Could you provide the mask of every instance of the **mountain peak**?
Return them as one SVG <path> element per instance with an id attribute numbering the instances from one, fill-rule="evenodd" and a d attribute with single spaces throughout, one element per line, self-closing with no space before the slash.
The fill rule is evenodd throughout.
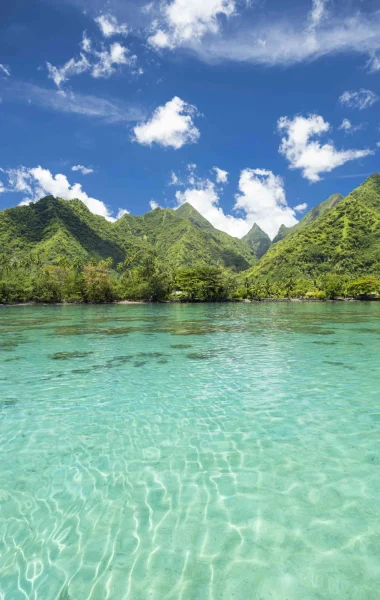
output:
<path id="1" fill-rule="evenodd" d="M 245 241 L 252 250 L 257 258 L 261 258 L 267 251 L 271 245 L 271 241 L 269 237 L 260 227 L 256 222 L 250 230 L 241 240 Z"/>
<path id="2" fill-rule="evenodd" d="M 184 219 L 188 219 L 192 221 L 196 225 L 201 228 L 208 228 L 208 229 L 213 227 L 210 222 L 201 215 L 190 203 L 186 202 L 176 209 L 176 213 L 180 218 Z"/>

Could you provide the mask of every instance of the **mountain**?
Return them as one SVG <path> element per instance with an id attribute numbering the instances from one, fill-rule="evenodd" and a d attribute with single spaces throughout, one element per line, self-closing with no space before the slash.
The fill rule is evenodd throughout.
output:
<path id="1" fill-rule="evenodd" d="M 159 257 L 166 265 L 175 268 L 203 263 L 234 268 L 239 271 L 246 269 L 255 263 L 256 259 L 252 251 L 246 243 L 216 229 L 189 205 L 185 205 L 176 211 L 169 209 L 156 209 L 141 216 L 125 215 L 115 223 L 110 222 L 105 219 L 90 212 L 80 200 L 64 200 L 48 196 L 35 203 L 4 210 L 0 212 L 0 252 L 22 258 L 33 252 L 39 254 L 44 262 L 55 264 L 63 256 L 72 261 L 76 258 L 85 261 L 90 259 L 99 260 L 111 257 L 115 266 L 129 255 L 134 255 L 141 250 L 154 249 Z"/>
<path id="2" fill-rule="evenodd" d="M 242 240 L 246 242 L 253 252 L 258 259 L 262 257 L 268 250 L 272 243 L 268 235 L 255 223 L 251 229 L 242 239 Z"/>
<path id="3" fill-rule="evenodd" d="M 336 206 L 345 198 L 340 194 L 337 193 L 332 195 L 326 200 L 322 202 L 312 209 L 295 225 L 291 227 L 286 227 L 285 225 L 281 225 L 279 231 L 273 240 L 273 245 L 295 231 L 297 231 L 310 224 Z"/>
<path id="4" fill-rule="evenodd" d="M 188 203 L 183 203 L 180 207 L 176 209 L 175 213 L 183 219 L 187 219 L 189 220 L 199 227 L 205 229 L 214 229 L 210 222 L 201 215 L 192 205 Z"/>
<path id="5" fill-rule="evenodd" d="M 339 196 L 331 197 L 324 205 L 315 219 L 309 217 L 309 222 L 301 226 L 302 221 L 292 233 L 272 246 L 256 265 L 246 273 L 249 275 L 268 278 L 272 280 L 283 280 L 287 278 L 313 278 L 326 273 L 334 273 L 355 276 L 371 274 L 380 275 L 380 173 L 372 176 L 344 199 Z"/>
<path id="6" fill-rule="evenodd" d="M 115 228 L 124 236 L 128 232 L 133 232 L 137 238 L 136 243 L 143 237 L 149 245 L 155 249 L 161 259 L 174 268 L 184 266 L 193 266 L 200 262 L 209 264 L 235 268 L 240 271 L 246 269 L 256 262 L 256 258 L 246 243 L 223 232 L 216 229 L 188 203 L 176 210 L 156 208 L 142 216 L 136 217 L 125 215 L 115 224 Z"/>

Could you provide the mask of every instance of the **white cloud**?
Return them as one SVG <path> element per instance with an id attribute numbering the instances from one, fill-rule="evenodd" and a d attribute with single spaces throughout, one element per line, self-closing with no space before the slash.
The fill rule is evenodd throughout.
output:
<path id="1" fill-rule="evenodd" d="M 117 42 L 112 43 L 107 49 L 102 43 L 99 51 L 94 48 L 92 42 L 88 37 L 86 31 L 84 31 L 80 45 L 82 51 L 79 58 L 72 58 L 61 67 L 56 67 L 47 61 L 48 77 L 53 80 L 59 89 L 73 76 L 88 72 L 95 78 L 107 78 L 117 71 L 117 67 L 126 65 L 132 68 L 135 74 L 142 74 L 142 69 L 136 69 L 137 58 L 136 55 L 132 55 L 128 48 Z M 114 34 L 110 34 L 105 37 L 108 37 Z M 111 30 L 106 28 L 106 32 Z M 111 20 L 109 24 L 111 27 Z"/>
<path id="2" fill-rule="evenodd" d="M 46 63 L 48 70 L 48 77 L 53 80 L 57 87 L 60 88 L 62 84 L 69 80 L 73 75 L 77 75 L 89 70 L 90 68 L 90 64 L 85 55 L 81 53 L 80 55 L 80 59 L 76 60 L 72 58 L 59 68 L 55 66 L 48 62 Z"/>
<path id="3" fill-rule="evenodd" d="M 315 31 L 316 27 L 318 27 L 322 21 L 326 16 L 326 8 L 327 0 L 312 0 L 312 8 L 309 14 L 308 19 L 309 23 L 308 24 L 308 29 L 311 31 Z"/>
<path id="4" fill-rule="evenodd" d="M 153 1 L 148 3 L 141 8 L 142 13 L 147 15 L 151 13 L 153 11 L 154 7 L 154 3 Z"/>
<path id="5" fill-rule="evenodd" d="M 115 42 L 110 46 L 109 50 L 103 50 L 95 53 L 99 60 L 96 64 L 93 65 L 91 73 L 94 78 L 109 78 L 116 70 L 115 66 L 128 65 L 133 67 L 136 65 L 137 57 L 130 54 L 128 49 L 117 42 Z"/>
<path id="6" fill-rule="evenodd" d="M 364 128 L 364 124 L 361 124 L 354 126 L 349 119 L 345 118 L 344 118 L 340 126 L 339 125 L 339 130 L 342 130 L 346 132 L 344 133 L 349 133 L 351 134 Z"/>
<path id="7" fill-rule="evenodd" d="M 92 50 L 92 43 L 91 41 L 87 36 L 86 30 L 83 34 L 81 43 L 81 47 L 84 53 L 90 53 Z"/>
<path id="8" fill-rule="evenodd" d="M 216 176 L 216 181 L 217 183 L 226 184 L 228 181 L 228 172 L 217 167 L 213 167 L 214 172 L 215 170 Z"/>
<path id="9" fill-rule="evenodd" d="M 216 228 L 239 238 L 243 237 L 251 228 L 255 222 L 273 238 L 276 234 L 281 224 L 289 226 L 294 225 L 297 221 L 294 211 L 287 204 L 282 178 L 276 176 L 270 171 L 259 169 L 245 169 L 240 173 L 239 188 L 240 192 L 236 197 L 236 202 L 232 210 L 245 214 L 243 218 L 224 213 L 223 208 L 219 206 L 219 193 L 214 182 L 207 178 L 197 178 L 193 170 L 188 179 L 188 186 L 185 190 L 176 192 L 176 198 L 178 206 L 188 202 Z"/>
<path id="10" fill-rule="evenodd" d="M 0 71 L 6 75 L 8 77 L 10 77 L 11 73 L 9 66 L 2 64 L 0 64 Z"/>
<path id="11" fill-rule="evenodd" d="M 178 97 L 175 97 L 164 105 L 157 108 L 147 122 L 137 125 L 134 129 L 135 139 L 138 143 L 149 146 L 156 143 L 164 147 L 170 147 L 177 149 L 188 143 L 196 143 L 200 135 L 199 131 L 195 126 L 193 122 L 193 118 L 197 113 L 197 109 L 193 106 L 185 102 Z"/>
<path id="12" fill-rule="evenodd" d="M 29 204 L 38 200 L 42 197 L 47 195 L 51 195 L 62 198 L 66 200 L 79 199 L 85 204 L 92 213 L 103 216 L 110 221 L 114 220 L 107 206 L 101 201 L 91 197 L 84 191 L 79 183 L 70 184 L 66 176 L 62 174 L 53 175 L 49 170 L 38 167 L 29 169 L 25 167 L 20 167 L 17 169 L 11 169 L 6 171 L 9 182 L 8 191 L 23 192 L 25 196 L 21 204 Z"/>
<path id="13" fill-rule="evenodd" d="M 2 193 L 6 191 L 6 188 L 5 188 L 3 183 L 0 180 L 0 193 Z"/>
<path id="14" fill-rule="evenodd" d="M 298 212 L 302 212 L 306 210 L 307 206 L 308 206 L 307 203 L 303 203 L 294 207 L 294 211 Z"/>
<path id="15" fill-rule="evenodd" d="M 180 181 L 178 177 L 175 172 L 171 172 L 170 181 L 169 185 L 179 185 L 180 183 Z"/>
<path id="16" fill-rule="evenodd" d="M 234 14 L 236 6 L 235 0 L 174 0 L 163 5 L 161 23 L 159 19 L 155 33 L 147 40 L 152 46 L 160 48 L 172 48 L 183 43 L 201 39 L 207 33 L 216 33 L 219 29 L 219 23 L 218 18 L 222 15 L 228 17 Z"/>
<path id="17" fill-rule="evenodd" d="M 168 34 L 161 30 L 158 30 L 152 35 L 147 39 L 149 44 L 157 49 L 171 49 L 175 47 L 174 43 L 171 39 Z"/>
<path id="18" fill-rule="evenodd" d="M 176 198 L 178 206 L 188 202 L 215 227 L 220 230 L 228 233 L 233 236 L 240 238 L 248 232 L 250 228 L 249 224 L 242 218 L 237 218 L 233 216 L 225 214 L 223 210 L 219 205 L 219 197 L 214 182 L 208 179 L 200 181 L 194 186 L 188 188 L 183 191 L 176 191 Z"/>
<path id="19" fill-rule="evenodd" d="M 334 13 L 330 12 L 327 19 L 325 9 L 321 11 L 322 2 L 316 2 L 312 11 L 307 17 L 306 28 L 304 18 L 297 13 L 293 17 L 289 6 L 277 18 L 275 13 L 271 13 L 270 18 L 263 15 L 253 21 L 245 18 L 244 14 L 234 22 L 234 26 L 220 31 L 218 35 L 208 35 L 201 39 L 193 38 L 182 42 L 206 62 L 237 61 L 271 66 L 280 65 L 290 65 L 318 59 L 322 57 L 341 53 L 367 55 L 373 56 L 380 48 L 380 10 L 369 13 L 358 10 L 351 11 L 352 3 L 330 3 L 338 10 Z"/>
<path id="20" fill-rule="evenodd" d="M 362 110 L 370 107 L 380 99 L 375 93 L 370 90 L 365 89 L 361 89 L 357 91 L 346 91 L 340 96 L 339 100 L 341 104 L 349 106 L 351 108 L 356 108 Z"/>
<path id="21" fill-rule="evenodd" d="M 378 147 L 380 147 L 380 142 L 377 142 L 376 145 Z"/>
<path id="22" fill-rule="evenodd" d="M 240 194 L 236 196 L 235 210 L 240 209 L 244 211 L 251 227 L 256 222 L 272 239 L 276 234 L 282 223 L 288 227 L 297 223 L 294 211 L 287 204 L 283 181 L 281 177 L 274 175 L 272 171 L 261 169 L 244 169 L 241 173 L 239 183 Z"/>
<path id="23" fill-rule="evenodd" d="M 369 59 L 367 63 L 367 68 L 370 73 L 375 73 L 380 70 L 380 57 L 375 53 L 371 53 Z"/>
<path id="24" fill-rule="evenodd" d="M 108 38 L 117 35 L 127 35 L 128 31 L 128 28 L 126 24 L 119 24 L 115 16 L 108 14 L 104 14 L 106 15 L 101 15 L 94 20 L 98 25 L 104 37 Z"/>
<path id="25" fill-rule="evenodd" d="M 116 220 L 118 220 L 125 215 L 131 213 L 126 209 L 120 208 L 118 211 L 116 218 Z"/>
<path id="26" fill-rule="evenodd" d="M 92 173 L 95 171 L 91 168 L 90 168 L 80 165 L 74 165 L 71 170 L 74 171 L 79 171 L 83 174 L 81 175 L 87 175 Z"/>
<path id="27" fill-rule="evenodd" d="M 140 120 L 144 117 L 144 113 L 140 107 L 123 103 L 117 100 L 111 100 L 97 96 L 68 92 L 64 93 L 31 84 L 15 82 L 8 86 L 6 92 L 7 96 L 17 101 L 27 101 L 30 105 L 34 105 L 51 110 L 64 113 L 75 114 L 101 120 L 107 124 L 135 122 Z"/>
<path id="28" fill-rule="evenodd" d="M 348 131 L 352 129 L 352 125 L 350 121 L 346 118 L 344 118 L 339 128 L 341 130 Z"/>
<path id="29" fill-rule="evenodd" d="M 158 208 L 161 208 L 159 204 L 154 200 L 151 200 L 149 203 L 149 207 L 150 205 L 151 210 L 154 210 Z"/>
<path id="30" fill-rule="evenodd" d="M 311 138 L 319 137 L 330 130 L 330 126 L 320 115 L 311 115 L 308 117 L 296 116 L 293 120 L 286 117 L 279 118 L 278 127 L 279 131 L 285 134 L 281 141 L 279 151 L 286 157 L 290 164 L 290 169 L 300 169 L 304 178 L 312 182 L 318 182 L 321 178 L 321 173 L 329 172 L 349 161 L 367 156 L 373 152 L 367 149 L 363 150 L 347 150 L 343 151 L 337 150 L 331 142 L 322 145 L 319 141 Z"/>

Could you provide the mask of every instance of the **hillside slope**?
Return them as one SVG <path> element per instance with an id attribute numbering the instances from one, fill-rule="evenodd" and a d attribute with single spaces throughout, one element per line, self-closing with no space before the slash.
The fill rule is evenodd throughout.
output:
<path id="1" fill-rule="evenodd" d="M 38 254 L 43 262 L 53 264 L 57 263 L 64 257 L 71 261 L 78 259 L 85 261 L 92 259 L 97 261 L 111 256 L 114 266 L 130 255 L 134 255 L 141 250 L 153 249 L 161 261 L 173 268 L 192 266 L 200 262 L 208 264 L 230 267 L 240 271 L 248 268 L 255 263 L 255 256 L 246 243 L 216 229 L 193 209 L 184 208 L 182 214 L 170 209 L 157 209 L 142 216 L 125 215 L 114 224 L 99 216 L 92 214 L 80 200 L 67 201 L 49 196 L 33 204 L 7 209 L 0 212 L 0 252 L 21 259 L 33 253 Z"/>
<path id="2" fill-rule="evenodd" d="M 267 234 L 255 223 L 251 229 L 242 239 L 242 240 L 246 242 L 253 252 L 258 259 L 262 257 L 268 250 L 271 245 L 271 240 Z"/>
<path id="3" fill-rule="evenodd" d="M 128 230 L 136 236 L 145 240 L 167 264 L 174 268 L 185 266 L 193 266 L 200 262 L 209 264 L 235 268 L 240 271 L 248 268 L 255 263 L 255 256 L 247 244 L 238 239 L 216 229 L 193 208 L 189 205 L 185 205 L 177 210 L 156 208 L 142 216 L 136 217 L 125 215 L 115 224 L 115 228 L 124 236 Z"/>
<path id="4" fill-rule="evenodd" d="M 247 275 L 267 278 L 273 280 L 283 280 L 287 278 L 313 278 L 326 273 L 334 273 L 355 276 L 369 274 L 380 275 L 380 174 L 375 174 L 343 200 L 340 199 L 336 205 L 310 223 L 298 229 L 284 239 L 273 245 L 256 266 L 247 271 Z"/>
<path id="5" fill-rule="evenodd" d="M 309 225 L 320 217 L 324 215 L 341 202 L 345 198 L 340 194 L 337 193 L 332 195 L 326 200 L 322 202 L 313 208 L 295 225 L 291 227 L 286 227 L 285 225 L 281 225 L 279 231 L 273 240 L 273 244 L 277 243 L 289 235 Z"/>

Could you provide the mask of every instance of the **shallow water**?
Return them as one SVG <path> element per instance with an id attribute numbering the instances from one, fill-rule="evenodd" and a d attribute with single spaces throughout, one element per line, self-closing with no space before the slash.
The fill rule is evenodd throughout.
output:
<path id="1" fill-rule="evenodd" d="M 379 599 L 380 578 L 380 303 L 348 304 L 273 304 L 56 307 L 0 308 L 0 600 L 297 600 Z"/>

